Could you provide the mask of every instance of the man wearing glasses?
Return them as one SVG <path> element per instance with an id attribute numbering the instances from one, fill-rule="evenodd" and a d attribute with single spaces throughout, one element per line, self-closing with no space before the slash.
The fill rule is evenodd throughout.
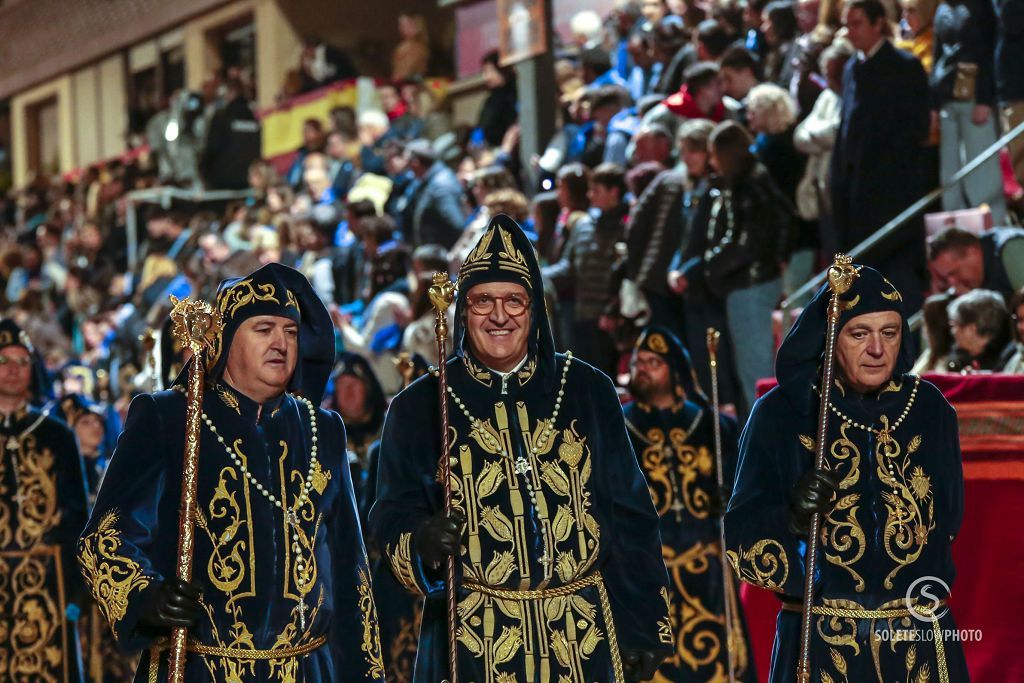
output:
<path id="1" fill-rule="evenodd" d="M 66 425 L 29 405 L 30 394 L 43 390 L 41 372 L 28 335 L 11 320 L 0 320 L 0 680 L 80 680 L 80 672 L 76 622 L 80 607 L 80 583 L 74 563 L 77 538 L 87 519 L 87 503 L 83 467 L 73 432 Z"/>
<path id="2" fill-rule="evenodd" d="M 636 400 L 624 409 L 629 435 L 661 521 L 662 551 L 671 582 L 671 615 L 675 652 L 660 666 L 658 681 L 674 682 L 728 680 L 730 672 L 730 655 L 734 681 L 756 680 L 745 622 L 740 610 L 735 580 L 725 586 L 720 543 L 720 523 L 729 490 L 719 491 L 714 436 L 714 410 L 697 382 L 688 353 L 671 331 L 651 325 L 642 332 L 635 345 L 632 359 L 630 390 Z M 720 419 L 725 487 L 731 487 L 735 469 L 739 430 L 735 419 L 724 415 Z M 724 626 L 729 617 L 729 637 Z"/>
<path id="3" fill-rule="evenodd" d="M 393 400 L 385 423 L 380 452 L 377 501 L 370 514 L 370 530 L 398 578 L 408 590 L 426 595 L 414 681 L 434 683 L 448 676 L 444 563 L 455 555 L 459 680 L 498 683 L 517 681 L 621 682 L 649 680 L 673 644 L 667 612 L 668 594 L 656 513 L 628 439 L 614 386 L 606 376 L 570 354 L 556 354 L 544 303 L 543 283 L 533 247 L 513 219 L 495 216 L 459 271 L 454 356 L 447 361 L 451 476 L 454 513 L 446 517 L 438 474 L 440 434 L 437 380 L 433 374 L 419 378 Z"/>

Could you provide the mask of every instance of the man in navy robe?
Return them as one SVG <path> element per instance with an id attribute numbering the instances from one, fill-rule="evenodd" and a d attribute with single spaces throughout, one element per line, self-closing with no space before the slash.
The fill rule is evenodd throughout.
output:
<path id="1" fill-rule="evenodd" d="M 749 642 L 731 567 L 726 566 L 731 580 L 725 587 L 720 538 L 720 519 L 729 490 L 719 490 L 714 437 L 714 414 L 711 403 L 699 387 L 687 350 L 669 330 L 651 325 L 642 332 L 635 345 L 631 365 L 631 391 L 636 400 L 624 408 L 627 429 L 660 519 L 662 553 L 670 578 L 670 607 L 675 651 L 659 668 L 657 681 L 679 683 L 729 679 L 729 649 L 731 645 L 735 681 L 756 681 Z M 735 467 L 739 429 L 735 418 L 720 416 L 725 489 L 731 487 Z M 726 637 L 726 598 L 730 604 L 730 635 Z"/>
<path id="2" fill-rule="evenodd" d="M 80 681 L 82 676 L 76 620 L 82 606 L 81 583 L 74 569 L 75 548 L 78 535 L 87 518 L 87 501 L 83 465 L 73 433 L 64 423 L 31 406 L 31 399 L 46 389 L 40 361 L 27 334 L 11 320 L 0 320 L 0 681 Z"/>
<path id="3" fill-rule="evenodd" d="M 935 681 L 942 683 L 969 681 L 960 642 L 943 636 L 956 626 L 945 602 L 955 574 L 950 547 L 962 524 L 963 481 L 956 414 L 935 386 L 908 373 L 913 361 L 906 348 L 909 334 L 900 292 L 876 270 L 856 265 L 857 276 L 850 290 L 842 296 L 827 431 L 825 470 L 814 470 L 820 385 L 830 289 L 823 287 L 805 310 L 781 346 L 776 363 L 779 384 L 757 402 L 741 438 L 738 473 L 725 521 L 729 559 L 743 580 L 777 592 L 782 601 L 772 662 L 771 682 L 796 681 L 805 575 L 806 534 L 812 514 L 822 514 L 811 636 L 811 681 Z"/>
<path id="4" fill-rule="evenodd" d="M 666 574 L 661 556 L 658 517 L 628 439 L 614 385 L 605 375 L 568 354 L 556 354 L 544 305 L 543 285 L 533 248 L 518 224 L 503 214 L 493 219 L 459 271 L 454 356 L 447 361 L 451 472 L 454 513 L 444 515 L 438 464 L 440 437 L 438 383 L 433 374 L 418 379 L 394 399 L 386 419 L 380 451 L 376 502 L 370 513 L 370 531 L 402 584 L 426 596 L 414 681 L 435 683 L 448 676 L 445 562 L 456 555 L 458 680 L 492 683 L 527 681 L 592 683 L 648 680 L 672 647 Z"/>
<path id="5" fill-rule="evenodd" d="M 123 649 L 146 649 L 136 681 L 164 681 L 167 675 L 167 634 L 176 625 L 189 628 L 185 681 L 312 682 L 383 681 L 373 597 L 346 452 L 345 428 L 337 414 L 318 409 L 334 358 L 334 334 L 329 314 L 301 273 L 279 264 L 268 264 L 246 277 L 222 282 L 215 301 L 225 325 L 208 356 L 201 424 L 193 583 L 176 579 L 186 397 L 181 383 L 167 391 L 135 398 L 79 546 L 79 561 L 89 588 Z"/>

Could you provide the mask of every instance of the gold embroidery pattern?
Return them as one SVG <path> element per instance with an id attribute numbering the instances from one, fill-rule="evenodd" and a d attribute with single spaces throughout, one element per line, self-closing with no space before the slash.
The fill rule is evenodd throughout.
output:
<path id="1" fill-rule="evenodd" d="M 742 544 L 737 551 L 727 550 L 727 556 L 736 573 L 743 581 L 775 591 L 781 591 L 788 577 L 788 559 L 784 547 L 774 539 L 766 538 L 758 541 L 748 550 L 744 550 Z"/>
<path id="2" fill-rule="evenodd" d="M 815 607 L 817 635 L 828 645 L 829 659 L 821 664 L 819 680 L 825 683 L 850 683 L 850 658 L 861 656 L 863 644 L 868 646 L 877 680 L 904 680 L 915 683 L 930 683 L 934 666 L 940 683 L 948 683 L 948 675 L 940 631 L 934 643 L 935 660 L 928 656 L 925 648 L 911 639 L 891 638 L 884 643 L 892 656 L 886 658 L 887 665 L 883 668 L 882 659 L 883 638 L 878 634 L 883 631 L 894 633 L 920 626 L 908 617 L 905 597 L 884 603 L 877 610 L 869 610 L 854 601 L 824 599 L 821 607 Z M 858 620 L 870 620 L 868 643 L 858 638 Z M 904 669 L 897 678 L 895 669 Z"/>
<path id="3" fill-rule="evenodd" d="M 641 465 L 647 477 L 652 499 L 660 516 L 665 516 L 671 511 L 685 511 L 695 519 L 708 519 L 711 500 L 709 492 L 701 486 L 700 478 L 707 479 L 714 476 L 714 463 L 710 452 L 706 446 L 696 446 L 686 443 L 689 435 L 686 430 L 679 428 L 669 429 L 668 440 L 660 428 L 650 428 L 644 436 L 649 445 L 645 446 L 641 455 Z"/>
<path id="4" fill-rule="evenodd" d="M 362 638 L 361 650 L 364 654 L 364 658 L 368 666 L 368 677 L 377 678 L 384 676 L 384 671 L 379 636 L 379 627 L 376 610 L 372 593 L 369 574 L 365 567 L 359 567 L 358 572 L 358 580 L 359 606 L 361 614 Z"/>
<path id="5" fill-rule="evenodd" d="M 894 588 L 893 579 L 898 572 L 918 559 L 926 544 L 930 533 L 936 526 L 934 518 L 934 499 L 930 479 L 919 465 L 912 466 L 911 457 L 920 447 L 923 440 L 921 435 L 913 436 L 904 453 L 895 438 L 883 431 L 887 438 L 879 437 L 876 446 L 877 475 L 884 484 L 893 490 L 882 493 L 887 512 L 883 543 L 886 552 L 896 565 L 885 578 L 884 585 L 888 590 Z"/>
<path id="6" fill-rule="evenodd" d="M 385 547 L 385 553 L 388 557 L 390 566 L 395 577 L 408 591 L 418 594 L 423 594 L 415 579 L 415 574 L 411 559 L 411 531 L 400 534 L 397 544 L 393 546 L 389 545 Z"/>
<path id="7" fill-rule="evenodd" d="M 398 633 L 391 641 L 388 648 L 389 662 L 387 673 L 392 683 L 412 683 L 413 673 L 417 649 L 418 635 L 422 618 L 422 601 L 417 600 L 410 618 L 400 618 Z"/>
<path id="8" fill-rule="evenodd" d="M 224 292 L 219 298 L 219 306 L 221 313 L 232 319 L 241 308 L 258 301 L 270 302 L 281 304 L 276 295 L 276 289 L 274 285 L 269 283 L 261 284 L 254 288 L 251 277 L 237 283 Z"/>
<path id="9" fill-rule="evenodd" d="M 709 570 L 720 571 L 718 543 L 698 543 L 680 553 L 663 545 L 663 554 L 672 582 L 674 598 L 670 603 L 670 615 L 674 636 L 675 652 L 667 664 L 694 672 L 710 667 L 714 672 L 710 680 L 723 680 L 727 678 L 728 662 L 722 640 L 726 633 L 725 617 L 705 606 L 693 587 L 703 582 Z M 739 619 L 734 619 L 729 637 L 732 643 L 737 675 L 743 676 L 748 664 L 748 654 Z M 732 591 L 731 585 L 722 589 Z M 728 595 L 723 594 L 723 599 L 731 599 Z"/>
<path id="10" fill-rule="evenodd" d="M 291 290 L 286 290 L 286 306 L 294 307 L 301 315 L 301 308 L 294 294 Z"/>
<path id="11" fill-rule="evenodd" d="M 20 456 L 17 460 L 18 472 L 20 504 L 17 509 L 17 523 L 15 538 L 19 546 L 26 549 L 31 548 L 42 541 L 45 535 L 59 524 L 62 515 L 58 508 L 55 476 L 52 471 L 55 460 L 54 454 L 47 448 L 38 448 L 35 435 L 28 435 L 21 441 Z"/>
<path id="12" fill-rule="evenodd" d="M 861 453 L 846 432 L 851 426 L 845 423 L 840 426 L 840 438 L 833 442 L 830 448 L 831 457 L 829 461 L 839 480 L 839 497 L 833 509 L 825 516 L 821 529 L 821 541 L 826 559 L 831 563 L 841 567 L 850 573 L 855 582 L 854 588 L 858 593 L 865 590 L 865 580 L 852 566 L 864 556 L 866 548 L 866 538 L 862 527 L 857 518 L 860 493 L 843 493 L 859 482 Z"/>
<path id="13" fill-rule="evenodd" d="M 66 627 L 63 580 L 60 569 L 60 550 L 54 547 L 42 552 L 24 555 L 19 558 L 0 558 L 0 605 L 4 606 L 4 617 L 0 624 L 0 652 L 0 672 L 5 680 L 55 683 L 66 681 L 68 676 L 65 648 Z M 58 591 L 54 592 L 47 587 L 47 579 L 53 572 L 57 574 Z M 12 571 L 7 559 L 17 562 Z"/>
<path id="14" fill-rule="evenodd" d="M 598 615 L 597 596 L 583 592 L 533 599 L 514 598 L 508 591 L 554 590 L 593 577 L 592 567 L 599 553 L 600 525 L 591 513 L 591 494 L 588 487 L 593 470 L 588 435 L 580 434 L 575 421 L 548 431 L 548 420 L 531 418 L 524 402 L 517 402 L 510 411 L 503 402 L 496 402 L 490 416 L 467 425 L 457 416 L 451 429 L 453 506 L 466 514 L 467 526 L 461 558 L 466 583 L 481 586 L 488 594 L 473 590 L 460 601 L 458 638 L 462 655 L 482 659 L 483 679 L 477 683 L 504 683 L 524 676 L 531 681 L 543 675 L 552 680 L 589 680 L 591 661 L 611 661 L 614 671 L 621 672 L 609 608 L 604 621 Z M 411 581 L 408 541 L 403 533 L 395 547 L 385 549 L 397 579 L 409 588 Z M 503 453 L 525 452 L 530 466 L 521 474 Z M 532 510 L 523 476 L 530 476 L 537 506 Z M 537 548 L 547 548 L 550 557 L 537 557 Z"/>
<path id="15" fill-rule="evenodd" d="M 224 386 L 217 386 L 216 391 L 217 395 L 221 398 L 225 405 L 236 412 L 236 414 L 241 415 L 239 400 L 235 394 Z"/>
<path id="16" fill-rule="evenodd" d="M 7 502 L 13 500 L 14 496 L 9 495 L 9 490 L 7 485 L 6 468 L 7 457 L 5 452 L 0 449 L 0 548 L 4 548 L 10 546 L 13 540 L 13 530 L 11 524 L 12 519 L 10 507 L 9 508 Z"/>
<path id="17" fill-rule="evenodd" d="M 477 269 L 486 268 L 491 258 L 490 245 L 494 236 L 494 231 L 486 231 L 477 244 L 469 254 L 460 269 L 459 276 L 459 282 L 461 283 L 467 275 Z"/>
<path id="18" fill-rule="evenodd" d="M 119 553 L 122 542 L 117 526 L 119 515 L 118 510 L 109 510 L 100 520 L 95 530 L 82 539 L 79 546 L 79 562 L 90 591 L 105 619 L 114 627 L 124 618 L 128 605 L 128 598 L 133 592 L 144 589 L 151 583 L 150 578 L 143 573 L 138 563 Z"/>
<path id="19" fill-rule="evenodd" d="M 515 246 L 511 234 L 502 228 L 498 230 L 503 243 L 504 249 L 499 252 L 499 267 L 518 273 L 529 283 L 529 267 L 522 253 Z"/>

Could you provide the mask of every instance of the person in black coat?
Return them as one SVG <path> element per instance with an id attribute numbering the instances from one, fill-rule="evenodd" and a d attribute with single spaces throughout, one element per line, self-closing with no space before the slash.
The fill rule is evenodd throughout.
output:
<path id="1" fill-rule="evenodd" d="M 850 41 L 858 51 L 858 56 L 847 63 L 843 78 L 841 122 L 832 159 L 831 182 L 836 235 L 840 251 L 852 249 L 927 192 L 928 167 L 921 148 L 929 132 L 928 83 L 924 69 L 915 57 L 894 47 L 884 36 L 887 29 L 885 10 L 880 0 L 855 0 L 848 6 L 847 23 Z M 902 293 L 908 315 L 920 309 L 926 284 L 924 225 L 920 219 L 914 219 L 862 258 L 866 263 L 881 270 Z"/>
<path id="2" fill-rule="evenodd" d="M 245 95 L 242 84 L 236 80 L 228 82 L 227 103 L 215 113 L 211 121 L 200 163 L 203 180 L 208 189 L 248 189 L 248 171 L 251 163 L 261 157 L 261 141 L 260 126 Z"/>
<path id="3" fill-rule="evenodd" d="M 482 61 L 482 70 L 488 89 L 488 94 L 480 110 L 477 126 L 484 140 L 490 147 L 497 147 L 501 145 L 507 129 L 518 120 L 518 109 L 517 86 L 513 70 L 501 68 L 497 51 L 492 51 L 485 55 Z"/>

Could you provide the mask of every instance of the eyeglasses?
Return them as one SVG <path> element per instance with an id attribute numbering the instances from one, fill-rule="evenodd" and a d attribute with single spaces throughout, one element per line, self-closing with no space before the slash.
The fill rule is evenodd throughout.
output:
<path id="1" fill-rule="evenodd" d="M 518 317 L 526 311 L 530 304 L 530 300 L 525 296 L 518 294 L 513 294 L 505 296 L 494 296 L 487 294 L 483 294 L 468 299 L 468 305 L 471 312 L 477 315 L 488 315 L 494 311 L 496 302 L 501 301 L 504 312 L 511 317 Z"/>
<path id="2" fill-rule="evenodd" d="M 662 358 L 656 357 L 644 359 L 635 358 L 630 361 L 630 366 L 636 368 L 645 368 L 656 369 L 666 364 Z"/>
<path id="3" fill-rule="evenodd" d="M 13 364 L 19 368 L 28 368 L 32 363 L 32 358 L 26 357 L 12 358 L 4 355 L 0 355 L 0 367 L 2 367 Z"/>

